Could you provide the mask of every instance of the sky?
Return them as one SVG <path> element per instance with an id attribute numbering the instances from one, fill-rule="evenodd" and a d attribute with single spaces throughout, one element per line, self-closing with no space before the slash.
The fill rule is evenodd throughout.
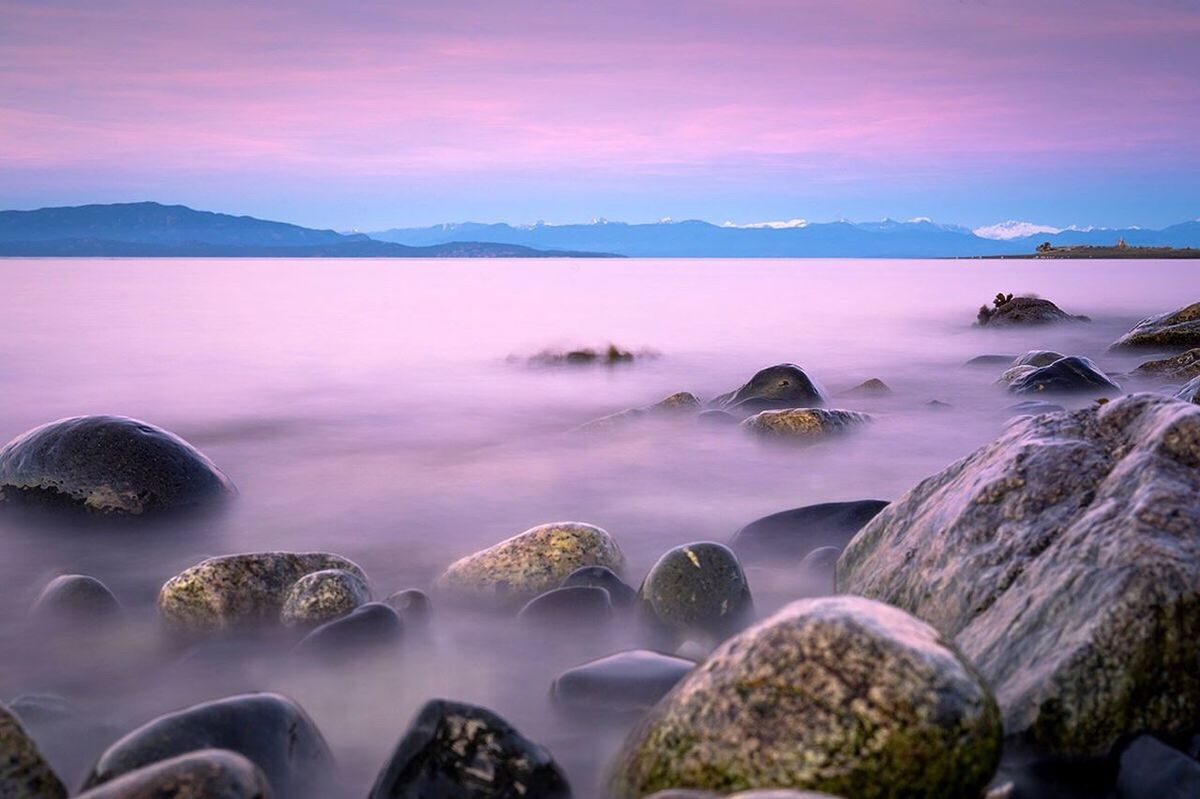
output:
<path id="1" fill-rule="evenodd" d="M 513 0 L 327 0 L 166 2 L 159 0 L 0 0 L 0 208 L 153 200 L 348 231 L 456 221 L 575 222 L 600 217 L 637 222 L 665 217 L 743 223 L 802 218 L 814 221 L 926 217 L 975 227 L 1013 219 L 1041 225 L 1165 226 L 1200 214 L 1200 0 Z"/>

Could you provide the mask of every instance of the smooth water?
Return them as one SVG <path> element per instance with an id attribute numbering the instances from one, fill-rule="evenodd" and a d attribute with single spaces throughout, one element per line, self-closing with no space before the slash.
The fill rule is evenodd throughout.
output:
<path id="1" fill-rule="evenodd" d="M 48 527 L 0 517 L 0 700 L 31 692 L 56 693 L 76 702 L 84 718 L 39 732 L 39 742 L 72 786 L 107 741 L 158 713 L 243 690 L 276 690 L 294 697 L 312 714 L 340 760 L 344 795 L 361 797 L 421 702 L 439 695 L 487 704 L 555 753 L 581 796 L 593 795 L 597 774 L 624 730 L 554 713 L 547 698 L 550 681 L 561 669 L 630 644 L 619 631 L 576 640 L 531 637 L 506 618 L 457 612 L 436 604 L 431 639 L 408 641 L 403 655 L 327 668 L 300 667 L 271 646 L 218 645 L 181 655 L 160 640 L 153 601 L 162 581 L 206 556 L 265 549 L 332 550 L 363 565 L 379 598 L 404 587 L 427 588 L 448 562 L 540 523 L 570 519 L 596 523 L 614 534 L 628 557 L 633 585 L 664 549 L 693 540 L 726 541 L 739 526 L 767 513 L 821 501 L 893 497 L 997 435 L 1017 400 L 992 383 L 1002 368 L 963 367 L 973 355 L 1047 349 L 1091 357 L 1111 372 L 1125 372 L 1136 361 L 1105 353 L 1106 346 L 1138 319 L 1194 301 L 1200 280 L 1187 262 L 534 260 L 530 261 L 110 260 L 0 259 L 0 440 L 59 417 L 97 413 L 127 414 L 171 429 L 203 450 L 238 484 L 241 497 L 219 517 L 115 531 L 75 525 Z M 833 405 L 873 412 L 877 423 L 854 435 L 807 447 L 764 446 L 736 429 L 644 420 L 599 435 L 570 432 L 584 421 L 687 389 L 706 399 L 740 385 L 760 368 L 787 360 L 799 364 L 832 394 L 877 376 L 895 390 L 883 399 L 835 399 Z M 105 580 L 131 612 L 130 625 L 67 638 L 50 635 L 27 621 L 28 606 L 47 579 L 74 571 Z M 998 292 L 1037 293 L 1094 322 L 1012 332 L 972 329 L 975 311 Z M 524 357 L 542 350 L 611 343 L 661 356 L 619 366 L 530 366 Z M 761 613 L 814 590 L 790 568 L 747 570 Z"/>

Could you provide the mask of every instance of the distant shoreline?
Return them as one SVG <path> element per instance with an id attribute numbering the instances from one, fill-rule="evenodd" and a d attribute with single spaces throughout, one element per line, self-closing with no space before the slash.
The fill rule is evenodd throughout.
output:
<path id="1" fill-rule="evenodd" d="M 1144 259 L 1151 260 L 1174 259 L 1200 259 L 1200 248 L 1144 247 L 1120 246 L 1098 246 L 1083 245 L 1068 247 L 1053 247 L 1028 254 L 981 256 L 988 259 L 1026 259 L 1030 260 L 1043 259 L 1050 260 L 1073 259 Z"/>

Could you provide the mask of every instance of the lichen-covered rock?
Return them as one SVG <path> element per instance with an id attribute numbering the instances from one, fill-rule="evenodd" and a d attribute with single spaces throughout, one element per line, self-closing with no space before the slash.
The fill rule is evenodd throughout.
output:
<path id="1" fill-rule="evenodd" d="M 66 799 L 67 790 L 41 754 L 33 740 L 28 736 L 20 722 L 6 707 L 0 704 L 0 797 L 7 799 Z"/>
<path id="2" fill-rule="evenodd" d="M 258 624 L 277 623 L 285 600 L 295 583 L 307 574 L 330 569 L 346 570 L 365 581 L 366 577 L 359 566 L 344 558 L 328 553 L 263 552 L 239 554 L 211 558 L 187 569 L 166 582 L 159 593 L 158 606 L 165 620 L 174 628 L 188 631 L 207 632 Z"/>
<path id="3" fill-rule="evenodd" d="M 666 552 L 651 568 L 640 587 L 638 595 L 640 615 L 653 631 L 672 644 L 699 636 L 711 641 L 719 641 L 738 630 L 752 619 L 753 603 L 747 578 L 736 555 L 725 545 L 714 542 L 697 542 L 676 547 Z"/>
<path id="4" fill-rule="evenodd" d="M 1143 376 L 1190 380 L 1200 376 L 1200 348 L 1194 348 L 1178 355 L 1160 359 L 1145 361 L 1134 369 L 1134 373 Z"/>
<path id="5" fill-rule="evenodd" d="M 356 608 L 348 614 L 317 627 L 298 643 L 294 650 L 297 654 L 324 658 L 329 660 L 348 659 L 364 652 L 397 646 L 403 639 L 404 625 L 398 613 L 388 604 L 376 602 L 368 602 Z"/>
<path id="6" fill-rule="evenodd" d="M 759 371 L 744 385 L 733 391 L 716 397 L 710 404 L 715 408 L 751 413 L 770 408 L 817 407 L 827 405 L 827 398 L 824 392 L 798 365 L 788 363 L 776 365 Z"/>
<path id="7" fill-rule="evenodd" d="M 1068 314 L 1051 301 L 1034 297 L 1011 297 L 1001 304 L 999 296 L 991 309 L 985 306 L 980 309 L 977 321 L 977 326 L 991 328 L 1029 326 L 1071 322 L 1089 321 L 1088 317 Z"/>
<path id="8" fill-rule="evenodd" d="M 541 525 L 453 563 L 437 580 L 438 589 L 457 597 L 503 604 L 522 603 L 559 585 L 573 571 L 584 566 L 606 566 L 619 574 L 625 567 L 625 558 L 613 537 L 602 528 L 578 522 L 558 522 Z"/>
<path id="9" fill-rule="evenodd" d="M 278 694 L 262 693 L 234 696 L 205 703 L 161 716 L 128 733 L 103 752 L 85 780 L 84 790 L 103 785 L 146 766 L 186 754 L 208 749 L 230 750 L 252 761 L 267 776 L 276 797 L 305 796 L 320 797 L 333 768 L 332 755 L 322 735 L 301 707 L 291 700 Z"/>
<path id="10" fill-rule="evenodd" d="M 692 788 L 731 792 L 755 788 L 790 788 L 821 791 L 863 799 L 890 797 L 953 799 L 979 795 L 998 765 L 1002 735 L 999 714 L 987 687 L 966 660 L 930 626 L 893 607 L 855 596 L 799 600 L 726 642 L 676 686 L 629 736 L 611 772 L 610 786 L 615 797 L 638 797 L 668 788 Z"/>
<path id="11" fill-rule="evenodd" d="M 202 799 L 271 799 L 273 795 L 269 782 L 260 768 L 247 758 L 234 752 L 216 749 L 204 749 L 168 759 L 148 765 L 80 794 L 76 799 Z"/>
<path id="12" fill-rule="evenodd" d="M 827 546 L 844 547 L 859 530 L 889 503 L 881 500 L 855 500 L 857 501 L 820 503 L 779 512 L 758 519 L 735 531 L 731 541 L 732 548 L 746 561 L 767 561 L 778 563 L 780 559 L 794 563 L 799 561 L 814 549 Z"/>
<path id="13" fill-rule="evenodd" d="M 740 423 L 742 428 L 762 437 L 802 442 L 810 442 L 824 439 L 832 435 L 846 432 L 869 422 L 872 418 L 866 414 L 853 411 L 816 408 L 794 408 L 790 409 L 762 411 Z"/>
<path id="14" fill-rule="evenodd" d="M 32 606 L 31 613 L 35 617 L 72 624 L 104 623 L 119 618 L 122 614 L 121 605 L 112 593 L 101 581 L 87 575 L 71 574 L 54 578 L 42 590 Z"/>
<path id="15" fill-rule="evenodd" d="M 1174 396 L 1178 399 L 1194 404 L 1200 404 L 1200 376 L 1193 379 L 1179 389 Z"/>
<path id="16" fill-rule="evenodd" d="M 327 569 L 306 574 L 296 581 L 288 592 L 281 609 L 280 620 L 285 626 L 315 626 L 344 616 L 363 604 L 371 601 L 371 592 L 366 582 L 356 573 L 342 569 Z"/>
<path id="17" fill-rule="evenodd" d="M 423 796 L 447 799 L 569 799 L 571 792 L 565 775 L 546 749 L 525 737 L 495 713 L 482 707 L 446 700 L 432 700 L 423 707 L 400 740 L 369 794 L 369 799 L 416 799 Z"/>
<path id="18" fill-rule="evenodd" d="M 1089 358 L 1069 356 L 1060 359 L 1046 366 L 1040 367 L 1016 377 L 1009 382 L 1009 392 L 1019 394 L 1062 393 L 1114 394 L 1122 389 L 1110 379 Z"/>
<path id="19" fill-rule="evenodd" d="M 685 391 L 673 394 L 656 403 L 644 407 L 628 409 L 589 421 L 575 429 L 580 432 L 597 432 L 622 426 L 631 421 L 648 417 L 669 418 L 689 415 L 699 411 L 701 403 L 695 395 Z"/>
<path id="20" fill-rule="evenodd" d="M 1122 734 L 1145 731 L 1168 734 L 1189 729 L 1200 716 L 1200 672 L 1196 668 L 1196 641 L 1200 639 L 1200 408 L 1160 395 L 1136 394 L 1082 410 L 1019 418 L 995 441 L 922 482 L 865 526 L 844 551 L 838 565 L 837 589 L 880 599 L 906 609 L 953 637 L 992 685 L 1005 715 L 1005 730 L 1063 755 L 1104 754 Z"/>
<path id="21" fill-rule="evenodd" d="M 693 661 L 648 650 L 628 650 L 587 662 L 567 670 L 555 679 L 551 688 L 551 697 L 557 705 L 565 709 L 593 714 L 625 716 L 644 713 L 696 666 Z"/>
<path id="22" fill-rule="evenodd" d="M 236 493 L 232 483 L 210 460 L 181 438 L 161 428 L 121 416 L 88 416 L 65 419 L 38 427 L 13 440 L 0 451 L 0 502 L 62 505 L 99 513 L 132 515 L 210 505 Z"/>
<path id="23" fill-rule="evenodd" d="M 1147 318 L 1141 321 L 1112 345 L 1113 349 L 1136 348 L 1185 349 L 1200 347 L 1200 301 L 1169 313 Z"/>

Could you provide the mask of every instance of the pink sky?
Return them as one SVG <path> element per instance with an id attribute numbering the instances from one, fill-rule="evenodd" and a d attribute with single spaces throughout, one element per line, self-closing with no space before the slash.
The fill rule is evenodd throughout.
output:
<path id="1" fill-rule="evenodd" d="M 689 215 L 752 222 L 754 218 L 930 215 L 971 223 L 1034 215 L 1050 223 L 1169 222 L 1200 215 L 1200 2 L 873 0 L 701 0 L 658 2 L 214 2 L 187 4 L 127 0 L 99 3 L 0 0 L 0 200 L 6 207 L 154 198 L 336 227 L 367 227 L 468 218 L 567 221 L 598 214 L 631 219 Z"/>

